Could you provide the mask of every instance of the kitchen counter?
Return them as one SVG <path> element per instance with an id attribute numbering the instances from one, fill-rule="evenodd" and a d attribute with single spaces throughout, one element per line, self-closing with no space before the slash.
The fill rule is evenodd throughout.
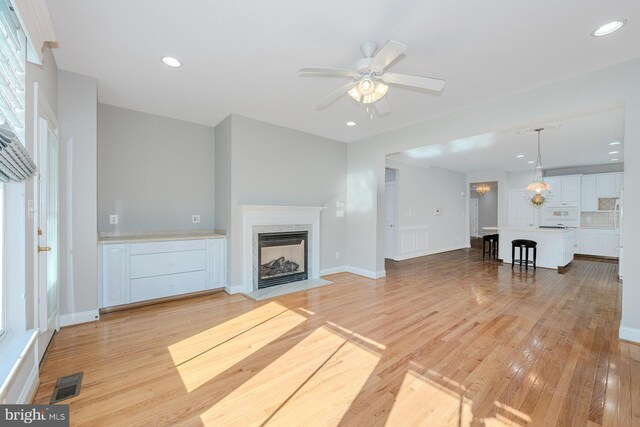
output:
<path id="1" fill-rule="evenodd" d="M 203 239 L 219 239 L 228 237 L 220 230 L 163 230 L 155 232 L 142 232 L 112 233 L 106 232 L 98 233 L 98 244 L 136 243 L 167 241 L 200 240 Z"/>
<path id="2" fill-rule="evenodd" d="M 483 230 L 497 231 L 499 235 L 499 258 L 510 265 L 512 258 L 512 240 L 521 239 L 533 240 L 537 242 L 537 267 L 547 268 L 559 270 L 567 265 L 573 260 L 577 242 L 577 229 L 573 228 L 563 229 L 552 229 L 532 227 L 528 227 L 499 226 L 497 227 L 484 227 Z M 530 250 L 529 260 L 532 260 L 534 251 Z M 519 249 L 516 248 L 515 258 L 519 258 Z"/>

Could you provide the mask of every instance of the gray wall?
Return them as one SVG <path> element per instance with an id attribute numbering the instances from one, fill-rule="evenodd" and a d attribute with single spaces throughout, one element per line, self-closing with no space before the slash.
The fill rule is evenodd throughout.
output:
<path id="1" fill-rule="evenodd" d="M 465 234 L 467 218 L 465 214 L 465 200 L 466 178 L 464 174 L 432 166 L 427 168 L 392 160 L 387 158 L 386 166 L 397 170 L 396 193 L 399 232 L 404 227 L 428 227 L 428 251 L 443 251 L 467 246 L 467 240 Z M 442 208 L 442 215 L 434 215 L 435 208 Z"/>
<path id="2" fill-rule="evenodd" d="M 120 232 L 154 230 L 197 229 L 212 228 L 214 224 L 214 128 L 108 105 L 98 104 L 98 231 Z M 109 214 L 119 214 L 119 225 L 109 225 Z M 192 214 L 201 215 L 201 223 L 192 223 Z"/>
<path id="3" fill-rule="evenodd" d="M 215 228 L 226 230 L 230 229 L 231 217 L 231 212 L 232 172 L 231 168 L 232 164 L 232 116 L 229 116 L 215 127 Z"/>
<path id="4" fill-rule="evenodd" d="M 230 267 L 229 284 L 235 286 L 242 284 L 242 213 L 239 205 L 245 204 L 299 206 L 321 206 L 328 207 L 321 213 L 321 245 L 320 268 L 326 269 L 345 265 L 345 218 L 336 218 L 336 201 L 346 201 L 346 147 L 344 143 L 236 115 L 232 115 L 216 127 L 216 133 L 223 138 L 217 146 L 217 154 L 231 159 L 230 178 L 227 185 L 230 190 L 230 218 L 228 222 Z M 224 228 L 223 220 L 215 222 L 217 227 Z M 336 252 L 340 252 L 342 259 L 336 259 Z M 231 154 L 227 153 L 230 139 Z"/>
<path id="5" fill-rule="evenodd" d="M 58 110 L 60 129 L 60 194 L 59 198 L 60 214 L 60 257 L 63 264 L 61 270 L 61 315 L 65 315 L 98 310 L 97 269 L 97 107 L 97 79 L 61 70 L 58 74 Z"/>

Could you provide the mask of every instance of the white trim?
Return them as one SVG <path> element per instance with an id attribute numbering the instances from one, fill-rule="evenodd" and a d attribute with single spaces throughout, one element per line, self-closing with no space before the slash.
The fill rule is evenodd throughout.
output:
<path id="1" fill-rule="evenodd" d="M 386 271 L 384 270 L 377 271 L 367 270 L 356 267 L 351 266 L 347 266 L 347 272 L 357 275 L 362 276 L 367 278 L 376 279 L 382 278 L 386 276 Z"/>
<path id="2" fill-rule="evenodd" d="M 393 260 L 397 261 L 401 261 L 419 257 L 441 253 L 453 251 L 468 248 L 471 246 L 469 245 L 461 245 L 452 247 L 433 250 L 427 250 L 412 252 L 400 255 Z"/>
<path id="3" fill-rule="evenodd" d="M 321 278 L 323 276 L 340 273 L 347 272 L 348 267 L 346 266 L 342 266 L 338 267 L 334 267 L 332 268 L 322 269 L 320 270 L 320 274 Z"/>
<path id="4" fill-rule="evenodd" d="M 33 0 L 25 1 L 11 0 L 16 14 L 28 41 L 27 58 L 30 62 L 36 63 L 42 65 L 43 61 L 42 48 L 45 42 L 56 42 L 56 37 L 48 9 L 46 0 Z"/>
<path id="5" fill-rule="evenodd" d="M 83 323 L 99 320 L 99 312 L 96 308 L 96 310 L 92 310 L 83 312 L 67 314 L 60 316 L 60 326 L 63 327 Z"/>
<path id="6" fill-rule="evenodd" d="M 2 362 L 12 364 L 6 377 L 0 383 L 0 404 L 12 403 L 16 403 L 20 404 L 29 403 L 35 394 L 39 380 L 39 369 L 37 357 L 37 330 L 32 330 L 16 335 L 12 335 L 8 341 L 6 336 L 5 340 L 2 344 L 7 347 L 2 349 L 5 358 Z M 28 375 L 26 380 L 24 380 L 24 372 L 28 369 Z M 15 394 L 18 389 L 19 393 Z M 19 350 L 19 354 L 15 353 Z"/>
<path id="7" fill-rule="evenodd" d="M 231 286 L 226 285 L 224 288 L 225 292 L 230 295 L 240 293 L 244 292 L 243 291 L 243 286 L 241 285 L 235 286 Z"/>
<path id="8" fill-rule="evenodd" d="M 33 402 L 38 387 L 40 383 L 39 376 L 39 368 L 35 362 L 30 373 L 19 396 L 19 402 L 23 404 L 29 404 Z"/>
<path id="9" fill-rule="evenodd" d="M 619 331 L 619 338 L 625 340 L 637 343 L 640 343 L 640 329 L 627 327 L 623 326 L 620 326 Z"/>

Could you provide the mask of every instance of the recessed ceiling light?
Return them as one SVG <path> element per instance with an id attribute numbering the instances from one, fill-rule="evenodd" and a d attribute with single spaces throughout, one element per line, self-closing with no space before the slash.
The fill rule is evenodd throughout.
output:
<path id="1" fill-rule="evenodd" d="M 179 60 L 173 57 L 166 56 L 161 59 L 164 64 L 171 67 L 177 68 L 182 66 L 182 62 Z"/>
<path id="2" fill-rule="evenodd" d="M 347 123 L 346 121 L 346 126 L 347 126 L 351 127 L 356 126 L 356 122 L 352 121 L 348 121 Z"/>
<path id="3" fill-rule="evenodd" d="M 522 154 L 520 154 L 515 157 L 517 158 L 522 158 L 525 156 Z"/>
<path id="4" fill-rule="evenodd" d="M 614 33 L 620 29 L 626 24 L 627 20 L 616 20 L 618 21 L 613 21 L 603 25 L 594 31 L 592 32 L 592 36 L 596 37 L 600 37 L 608 35 Z"/>
<path id="5" fill-rule="evenodd" d="M 618 141 L 614 142 L 609 143 L 610 146 L 620 145 L 622 143 Z"/>
<path id="6" fill-rule="evenodd" d="M 612 158 L 614 159 L 610 159 L 610 161 L 620 161 L 620 159 L 618 158 Z"/>
<path id="7" fill-rule="evenodd" d="M 611 151 L 607 153 L 610 155 L 617 154 L 620 152 L 618 151 Z"/>
<path id="8" fill-rule="evenodd" d="M 533 164 L 534 162 L 535 161 L 531 160 L 526 163 L 530 164 Z"/>

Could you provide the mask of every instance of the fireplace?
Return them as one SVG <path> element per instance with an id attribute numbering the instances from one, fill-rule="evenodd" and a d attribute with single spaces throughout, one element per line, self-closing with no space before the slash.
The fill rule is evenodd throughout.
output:
<path id="1" fill-rule="evenodd" d="M 308 279 L 308 231 L 295 231 L 290 232 L 258 233 L 258 289 Z"/>

